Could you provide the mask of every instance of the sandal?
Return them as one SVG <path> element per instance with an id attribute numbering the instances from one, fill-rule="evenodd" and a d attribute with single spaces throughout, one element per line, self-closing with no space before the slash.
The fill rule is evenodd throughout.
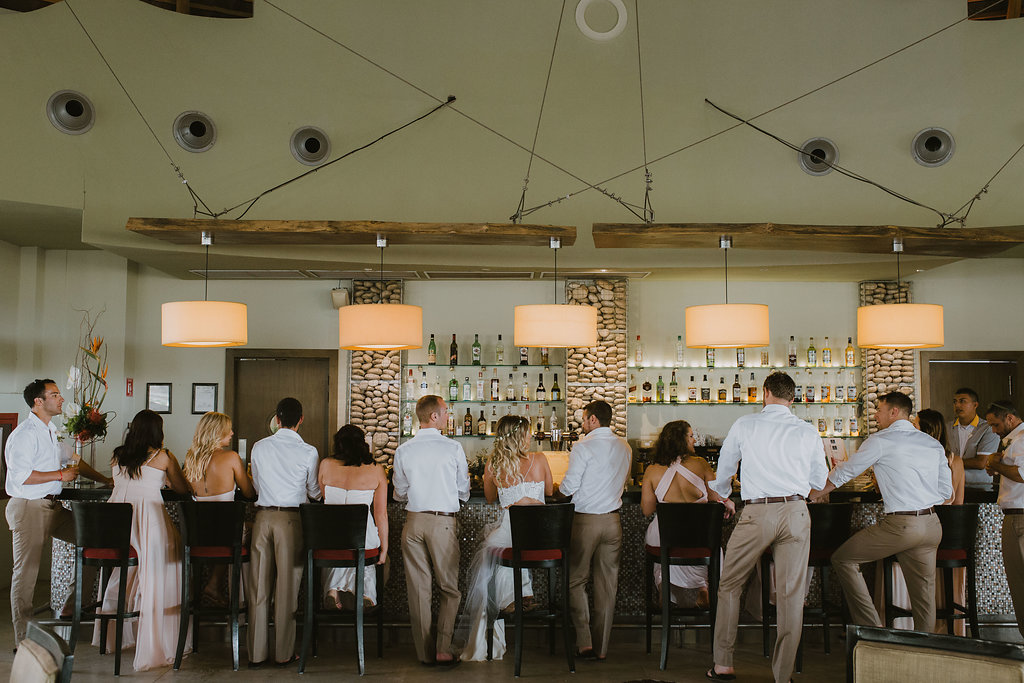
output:
<path id="1" fill-rule="evenodd" d="M 705 677 L 710 680 L 719 681 L 732 681 L 736 679 L 736 675 L 729 673 L 719 673 L 714 670 L 714 667 L 713 667 L 707 671 Z"/>

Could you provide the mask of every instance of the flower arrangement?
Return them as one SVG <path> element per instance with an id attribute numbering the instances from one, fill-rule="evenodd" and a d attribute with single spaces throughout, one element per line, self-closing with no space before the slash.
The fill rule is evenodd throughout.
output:
<path id="1" fill-rule="evenodd" d="M 102 411 L 102 405 L 108 390 L 107 376 L 108 372 L 107 348 L 102 337 L 94 335 L 95 326 L 101 314 L 92 319 L 87 311 L 83 315 L 81 340 L 79 344 L 75 362 L 70 368 L 66 388 L 72 392 L 72 400 L 65 405 L 65 431 L 80 444 L 103 440 L 107 433 L 109 423 L 115 416 L 114 411 Z"/>

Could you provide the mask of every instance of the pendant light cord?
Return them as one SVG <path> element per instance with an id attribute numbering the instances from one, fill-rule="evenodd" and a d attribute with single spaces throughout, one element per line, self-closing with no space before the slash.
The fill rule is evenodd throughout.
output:
<path id="1" fill-rule="evenodd" d="M 209 254 L 210 246 L 207 244 L 205 247 L 205 256 L 204 279 L 204 301 L 208 301 L 208 283 L 209 279 L 208 275 L 209 265 Z"/>
<path id="2" fill-rule="evenodd" d="M 725 303 L 728 304 L 728 256 L 729 248 L 725 246 L 724 250 L 725 266 Z"/>
<path id="3" fill-rule="evenodd" d="M 557 260 L 558 248 L 554 248 L 554 302 L 557 306 L 558 302 L 557 267 Z"/>
<path id="4" fill-rule="evenodd" d="M 634 9 L 637 45 L 638 65 L 638 79 L 640 103 L 640 115 L 644 169 L 645 193 L 642 213 L 643 219 L 648 225 L 654 221 L 654 211 L 650 198 L 653 177 L 648 165 L 646 138 L 645 111 L 642 64 L 642 53 L 639 21 L 639 0 L 636 0 Z"/>
<path id="5" fill-rule="evenodd" d="M 383 273 L 384 257 L 384 247 L 382 246 L 378 249 L 380 249 L 380 257 L 379 280 L 380 291 L 379 292 L 379 303 L 383 303 L 384 287 Z"/>

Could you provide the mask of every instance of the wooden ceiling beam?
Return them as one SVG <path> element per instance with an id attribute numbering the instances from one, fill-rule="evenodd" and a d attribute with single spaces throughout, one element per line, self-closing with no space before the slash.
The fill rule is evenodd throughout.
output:
<path id="1" fill-rule="evenodd" d="M 211 231 L 214 235 L 215 243 L 225 245 L 375 245 L 377 235 L 387 237 L 391 245 L 491 246 L 550 247 L 550 237 L 560 238 L 562 247 L 573 246 L 576 238 L 576 226 L 561 226 L 503 223 L 438 223 L 359 221 L 263 220 L 219 220 L 133 217 L 128 219 L 126 227 L 129 231 L 180 245 L 199 245 L 202 231 Z"/>

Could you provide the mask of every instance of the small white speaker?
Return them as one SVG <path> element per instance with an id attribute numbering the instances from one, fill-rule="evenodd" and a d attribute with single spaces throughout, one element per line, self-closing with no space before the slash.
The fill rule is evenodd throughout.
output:
<path id="1" fill-rule="evenodd" d="M 54 93 L 48 100 L 46 106 L 46 113 L 52 125 L 65 134 L 76 135 L 84 133 L 91 129 L 95 121 L 95 110 L 90 100 L 84 94 L 71 90 L 65 90 Z"/>
<path id="2" fill-rule="evenodd" d="M 832 166 L 838 162 L 839 156 L 838 148 L 833 141 L 823 137 L 816 137 L 805 141 L 801 146 L 801 152 L 798 152 L 798 160 L 801 167 L 807 174 L 818 176 L 826 175 L 833 170 Z"/>
<path id="3" fill-rule="evenodd" d="M 216 140 L 216 128 L 211 118 L 201 112 L 195 111 L 187 111 L 179 115 L 175 120 L 172 127 L 174 138 L 179 146 L 188 151 L 197 153 L 209 150 L 214 144 Z"/>
<path id="4" fill-rule="evenodd" d="M 334 309 L 339 309 L 350 304 L 350 291 L 345 288 L 336 288 L 331 290 L 331 300 Z"/>
<path id="5" fill-rule="evenodd" d="M 306 126 L 296 130 L 291 136 L 289 148 L 294 158 L 301 163 L 310 166 L 317 166 L 329 158 L 331 149 L 330 140 L 325 131 L 313 126 Z"/>
<path id="6" fill-rule="evenodd" d="M 931 127 L 923 130 L 916 134 L 912 142 L 911 148 L 914 159 L 920 164 L 927 167 L 935 167 L 945 164 L 952 156 L 955 150 L 955 142 L 950 131 L 937 127 Z"/>

